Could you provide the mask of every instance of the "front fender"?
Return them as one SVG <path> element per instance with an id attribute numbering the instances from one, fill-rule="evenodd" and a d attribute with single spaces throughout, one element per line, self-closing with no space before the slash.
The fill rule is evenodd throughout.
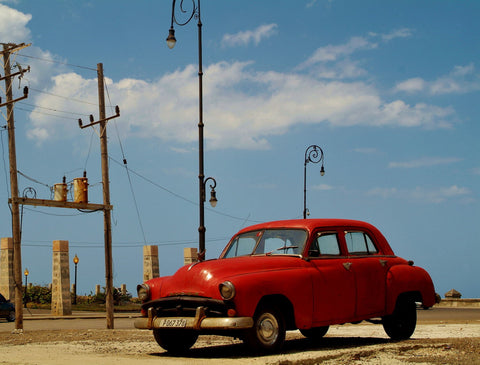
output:
<path id="1" fill-rule="evenodd" d="M 234 301 L 238 316 L 253 317 L 258 304 L 265 296 L 284 296 L 292 305 L 295 319 L 295 323 L 298 328 L 303 328 L 311 326 L 312 320 L 313 303 L 311 278 L 308 272 L 305 268 L 293 268 L 267 273 L 263 272 L 248 274 L 229 279 L 235 285 L 236 293 Z"/>
<path id="2" fill-rule="evenodd" d="M 397 299 L 402 293 L 416 293 L 420 295 L 417 301 L 421 301 L 424 307 L 432 307 L 435 303 L 435 292 L 433 282 L 429 274 L 423 268 L 407 265 L 396 265 L 390 269 L 387 275 L 387 314 L 391 314 L 395 307 Z"/>

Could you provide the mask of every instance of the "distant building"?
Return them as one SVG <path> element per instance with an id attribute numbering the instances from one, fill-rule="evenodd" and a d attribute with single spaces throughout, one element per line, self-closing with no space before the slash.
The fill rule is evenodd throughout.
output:
<path id="1" fill-rule="evenodd" d="M 451 290 L 447 292 L 444 294 L 445 298 L 454 298 L 458 299 L 461 298 L 461 293 L 454 289 L 451 289 Z"/>

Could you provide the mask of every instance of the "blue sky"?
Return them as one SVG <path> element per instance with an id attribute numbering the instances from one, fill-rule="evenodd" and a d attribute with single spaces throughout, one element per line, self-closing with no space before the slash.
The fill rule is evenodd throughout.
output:
<path id="1" fill-rule="evenodd" d="M 242 227 L 261 221 L 302 217 L 303 202 L 303 167 L 305 148 L 317 143 L 325 152 L 325 176 L 320 177 L 318 164 L 307 165 L 308 207 L 312 217 L 363 219 L 377 226 L 387 237 L 395 253 L 429 270 L 440 295 L 454 287 L 466 297 L 479 297 L 480 214 L 479 195 L 480 180 L 479 35 L 479 1 L 356 1 L 326 0 L 286 1 L 202 1 L 203 30 L 205 174 L 216 178 L 218 207 L 205 209 L 207 258 L 216 257 L 232 235 Z M 177 45 L 170 51 L 165 42 L 170 25 L 171 5 L 170 1 L 0 1 L 0 42 L 33 43 L 14 60 L 32 69 L 19 84 L 30 86 L 29 99 L 15 105 L 18 170 L 31 179 L 19 176 L 19 193 L 31 185 L 39 198 L 50 199 L 50 187 L 66 176 L 69 182 L 87 169 L 90 185 L 89 198 L 92 203 L 102 202 L 98 132 L 91 129 L 79 130 L 76 119 L 98 114 L 95 65 L 103 63 L 107 79 L 108 105 L 120 105 L 122 116 L 109 124 L 110 179 L 113 210 L 114 286 L 126 285 L 131 292 L 142 279 L 142 245 L 159 244 L 161 275 L 171 275 L 183 262 L 183 248 L 198 246 L 198 130 L 197 23 L 176 28 Z M 104 285 L 103 218 L 101 213 L 84 214 L 64 209 L 24 207 L 22 265 L 30 270 L 29 281 L 45 285 L 51 281 L 51 240 L 70 240 L 70 256 L 79 255 L 79 293 L 92 293 L 96 284 Z M 9 205 L 7 134 L 2 131 L 3 173 L 0 235 L 11 236 Z M 121 162 L 126 157 L 132 186 Z"/>

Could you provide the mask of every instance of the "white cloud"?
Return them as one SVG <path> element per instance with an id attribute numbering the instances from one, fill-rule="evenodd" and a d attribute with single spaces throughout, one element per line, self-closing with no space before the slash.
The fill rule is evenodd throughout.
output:
<path id="1" fill-rule="evenodd" d="M 460 187 L 456 185 L 454 185 L 447 187 L 441 187 L 433 188 L 417 187 L 413 189 L 405 189 L 403 190 L 392 187 L 393 188 L 374 188 L 367 192 L 367 196 L 378 196 L 384 199 L 392 198 L 403 199 L 408 199 L 417 202 L 421 202 L 437 204 L 442 203 L 448 200 L 455 200 L 461 203 L 470 203 L 475 200 L 473 199 L 471 190 L 464 187 Z"/>
<path id="2" fill-rule="evenodd" d="M 23 43 L 27 43 L 30 38 L 30 31 L 27 27 L 28 22 L 31 20 L 32 16 L 29 14 L 25 14 L 19 11 L 2 4 L 0 4 L 0 38 L 2 42 Z"/>
<path id="3" fill-rule="evenodd" d="M 269 24 L 262 25 L 253 30 L 242 31 L 235 34 L 224 34 L 222 41 L 222 45 L 228 47 L 241 46 L 245 46 L 252 42 L 257 45 L 264 39 L 268 38 L 276 34 L 278 25 L 273 23 Z"/>
<path id="4" fill-rule="evenodd" d="M 462 160 L 458 158 L 445 158 L 429 157 L 425 157 L 420 159 L 410 161 L 400 162 L 390 162 L 388 167 L 393 168 L 413 168 L 428 167 L 456 163 Z"/>
<path id="5" fill-rule="evenodd" d="M 303 63 L 301 68 L 308 69 L 306 73 L 295 70 L 290 72 L 256 71 L 252 62 L 219 62 L 205 67 L 204 114 L 206 147 L 212 149 L 228 148 L 241 149 L 269 149 L 269 137 L 287 133 L 294 125 L 326 123 L 338 127 L 359 125 L 374 126 L 439 128 L 451 126 L 453 109 L 420 103 L 411 106 L 400 99 L 386 102 L 375 87 L 365 82 L 344 82 L 346 78 L 357 77 L 365 73 L 356 62 L 348 59 L 354 52 L 376 48 L 378 44 L 365 37 L 352 37 L 346 44 L 323 46 Z M 177 148 L 186 149 L 197 141 L 198 105 L 198 90 L 196 66 L 190 65 L 152 81 L 127 78 L 115 81 L 106 79 L 112 103 L 120 106 L 122 115 L 117 124 L 120 131 L 125 137 L 152 138 L 177 143 Z M 87 116 L 97 113 L 97 82 L 94 75 L 90 78 L 71 72 L 66 64 L 51 63 L 46 61 L 63 61 L 48 52 L 30 46 L 28 63 L 32 65 L 32 71 L 22 82 L 28 83 L 32 90 L 28 103 L 37 105 L 30 116 L 27 135 L 33 142 L 42 143 L 53 139 L 78 137 L 79 133 L 75 113 L 69 121 L 45 115 L 44 110 L 69 111 Z M 277 24 L 266 24 L 252 31 L 243 32 L 226 37 L 227 44 L 240 44 L 257 43 L 276 32 Z M 14 27 L 22 37 L 29 35 L 27 24 L 31 17 L 0 4 L 10 16 L 6 23 Z M 472 71 L 470 66 L 453 70 L 455 75 L 469 75 Z M 408 35 L 408 31 L 396 31 L 386 36 L 386 40 Z M 334 66 L 319 73 L 312 72 L 327 62 Z"/>
<path id="6" fill-rule="evenodd" d="M 333 190 L 334 188 L 333 186 L 326 184 L 319 184 L 312 186 L 313 191 L 314 190 L 319 190 L 324 191 Z"/>
<path id="7" fill-rule="evenodd" d="M 387 42 L 396 38 L 406 38 L 411 36 L 413 32 L 412 29 L 406 28 L 400 28 L 402 29 L 398 29 L 386 34 L 380 34 L 381 39 Z"/>
<path id="8" fill-rule="evenodd" d="M 374 43 L 363 37 L 352 37 L 347 43 L 340 45 L 329 45 L 322 47 L 318 48 L 306 61 L 299 65 L 299 69 L 304 69 L 316 64 L 321 63 L 337 61 L 338 59 L 343 58 L 359 50 L 372 49 L 377 47 L 378 45 Z"/>
<path id="9" fill-rule="evenodd" d="M 430 82 L 418 77 L 409 79 L 398 83 L 393 90 L 412 93 L 427 91 L 430 95 L 438 95 L 455 93 L 459 94 L 473 91 L 480 90 L 480 74 L 476 72 L 474 64 L 472 63 L 464 66 L 455 66 L 453 70 L 448 74 L 440 77 L 435 80 Z"/>
<path id="10" fill-rule="evenodd" d="M 397 84 L 395 88 L 397 92 L 398 91 L 410 92 L 412 93 L 421 91 L 425 89 L 427 83 L 423 79 L 419 78 L 412 78 L 407 80 L 406 80 Z"/>
<path id="11" fill-rule="evenodd" d="M 453 112 L 449 109 L 422 104 L 409 105 L 400 100 L 385 103 L 375 88 L 362 82 L 349 83 L 336 81 L 326 82 L 308 75 L 293 73 L 255 72 L 251 62 L 220 62 L 209 66 L 205 69 L 204 112 L 206 144 L 208 148 L 269 149 L 268 137 L 286 133 L 293 125 L 326 123 L 337 127 L 358 125 L 373 126 L 392 126 L 438 128 L 448 126 L 448 119 Z M 125 135 L 143 138 L 156 138 L 188 144 L 197 140 L 196 125 L 198 121 L 198 89 L 195 66 L 191 65 L 166 75 L 153 82 L 131 79 L 123 79 L 117 82 L 108 79 L 109 94 L 113 103 L 119 105 L 122 111 L 121 121 L 118 125 L 123 126 Z M 82 107 L 86 115 L 97 111 L 94 106 L 82 105 L 71 100 L 50 95 L 61 95 L 68 98 L 96 103 L 96 79 L 85 79 L 74 72 L 54 76 L 52 87 L 36 97 L 35 104 L 40 107 L 77 111 Z M 30 116 L 33 130 L 28 135 L 33 139 L 56 138 L 78 132 L 67 123 L 33 112 Z"/>
<path id="12" fill-rule="evenodd" d="M 420 188 L 420 187 L 417 188 L 410 194 L 413 199 L 426 201 L 432 203 L 441 203 L 447 200 L 452 199 L 464 199 L 471 195 L 471 191 L 467 188 L 457 186 L 453 185 L 449 187 L 444 187 L 433 189 Z M 468 199 L 465 199 L 464 202 L 468 201 Z"/>

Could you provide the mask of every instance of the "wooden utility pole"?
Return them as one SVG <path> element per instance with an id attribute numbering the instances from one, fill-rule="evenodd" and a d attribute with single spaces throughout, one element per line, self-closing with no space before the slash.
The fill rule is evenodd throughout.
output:
<path id="1" fill-rule="evenodd" d="M 12 89 L 10 54 L 30 45 L 3 44 L 3 53 L 6 94 L 7 126 L 8 132 L 9 154 L 11 197 L 12 228 L 13 248 L 13 260 L 15 296 L 15 329 L 23 331 L 23 293 L 22 280 L 21 245 L 20 219 L 18 197 L 18 187 L 16 157 L 15 135 L 14 116 L 14 103 Z"/>
<path id="2" fill-rule="evenodd" d="M 110 205 L 109 179 L 107 135 L 105 105 L 104 85 L 103 64 L 99 63 L 97 66 L 98 90 L 99 106 L 100 132 L 101 162 L 103 190 L 103 203 L 106 207 Z M 106 300 L 107 328 L 114 329 L 114 314 L 113 291 L 113 269 L 112 246 L 111 221 L 111 210 L 104 208 L 104 238 L 105 260 L 105 267 L 106 289 L 105 288 Z"/>
<path id="3" fill-rule="evenodd" d="M 114 329 L 113 276 L 112 241 L 111 226 L 111 212 L 113 208 L 110 203 L 107 133 L 107 121 L 120 116 L 119 106 L 115 108 L 116 114 L 106 118 L 105 107 L 103 64 L 99 63 L 97 67 L 99 105 L 99 121 L 94 121 L 92 114 L 90 118 L 91 124 L 83 125 L 81 119 L 78 124 L 82 129 L 93 125 L 100 124 L 101 161 L 103 190 L 103 204 L 91 204 L 87 202 L 72 202 L 27 198 L 18 196 L 18 188 L 15 141 L 15 132 L 13 112 L 13 104 L 28 97 L 28 88 L 24 87 L 24 96 L 13 100 L 11 78 L 17 75 L 22 75 L 27 69 L 11 74 L 10 69 L 10 54 L 30 45 L 3 44 L 3 54 L 5 76 L 0 78 L 0 80 L 5 80 L 6 90 L 6 101 L 3 105 L 0 98 L 0 107 L 7 106 L 7 120 L 9 143 L 11 197 L 8 201 L 11 205 L 12 219 L 12 233 L 14 248 L 14 274 L 16 321 L 16 330 L 23 331 L 23 300 L 21 253 L 21 239 L 19 205 L 41 206 L 104 211 L 104 228 L 106 296 L 107 329 Z"/>

